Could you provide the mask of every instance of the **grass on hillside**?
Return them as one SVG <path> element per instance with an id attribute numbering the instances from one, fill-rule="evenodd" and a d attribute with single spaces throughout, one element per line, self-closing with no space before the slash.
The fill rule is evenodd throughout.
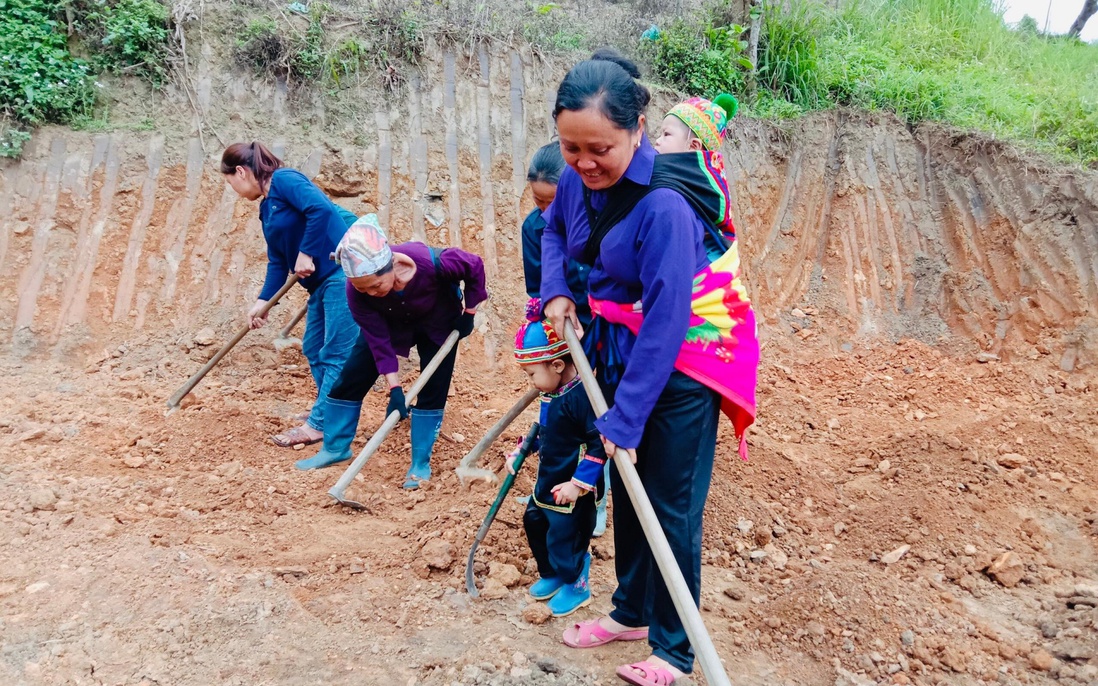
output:
<path id="1" fill-rule="evenodd" d="M 750 110 L 759 117 L 784 116 L 839 105 L 891 110 L 910 123 L 933 120 L 986 132 L 1048 152 L 1059 159 L 1098 166 L 1098 47 L 1067 38 L 1041 36 L 1032 28 L 1007 28 L 992 0 L 848 0 L 836 10 L 814 2 L 797 2 L 791 11 L 766 11 L 760 51 L 760 97 Z"/>
<path id="2" fill-rule="evenodd" d="M 893 111 L 910 123 L 932 120 L 978 130 L 1052 154 L 1062 160 L 1098 167 L 1098 46 L 1039 34 L 1033 20 L 1016 29 L 1004 26 L 995 0 L 764 0 L 756 98 L 748 98 L 747 17 L 737 16 L 742 0 L 396 0 L 333 0 L 314 3 L 299 14 L 265 6 L 258 11 L 245 0 L 229 2 L 233 15 L 250 17 L 245 28 L 228 37 L 237 64 L 264 79 L 286 78 L 292 88 L 320 89 L 326 96 L 361 83 L 381 83 L 396 90 L 411 70 L 421 68 L 421 57 L 429 40 L 471 53 L 479 42 L 528 43 L 537 53 L 565 64 L 580 59 L 607 42 L 647 63 L 649 75 L 690 95 L 715 96 L 720 89 L 737 94 L 753 116 L 779 119 L 840 105 Z M 71 123 L 89 117 L 95 105 L 94 74 L 105 70 L 159 80 L 166 79 L 173 0 L 0 0 L 0 62 L 10 68 L 0 70 L 0 156 L 17 156 L 32 127 L 47 122 Z M 66 20 L 84 37 L 71 55 L 65 32 Z M 644 30 L 658 24 L 658 39 Z"/>

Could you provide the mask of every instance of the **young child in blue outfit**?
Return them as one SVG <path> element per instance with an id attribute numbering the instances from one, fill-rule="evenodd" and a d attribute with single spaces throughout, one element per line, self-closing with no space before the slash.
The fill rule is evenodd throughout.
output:
<path id="1" fill-rule="evenodd" d="M 530 587 L 530 595 L 537 600 L 547 600 L 553 616 L 566 616 L 591 602 L 588 580 L 591 559 L 588 550 L 596 522 L 596 501 L 604 492 L 603 470 L 606 457 L 595 422 L 596 418 L 564 340 L 559 337 L 547 321 L 529 321 L 517 331 L 514 356 L 542 395 L 541 429 L 539 439 L 539 464 L 533 495 L 524 514 L 524 526 L 531 550 L 537 563 L 540 579 Z M 517 453 L 510 453 L 506 467 L 513 474 L 513 461 Z"/>

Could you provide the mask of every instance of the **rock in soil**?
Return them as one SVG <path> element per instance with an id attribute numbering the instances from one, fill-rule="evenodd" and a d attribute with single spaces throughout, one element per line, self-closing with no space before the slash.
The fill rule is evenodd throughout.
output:
<path id="1" fill-rule="evenodd" d="M 882 556 L 879 561 L 886 565 L 890 565 L 897 562 L 910 550 L 911 546 L 906 544 Z"/>
<path id="2" fill-rule="evenodd" d="M 426 563 L 429 568 L 445 571 L 449 569 L 453 564 L 454 560 L 452 549 L 452 544 L 447 541 L 440 539 L 433 539 L 423 546 L 420 555 L 422 561 Z"/>
<path id="3" fill-rule="evenodd" d="M 1093 644 L 1084 643 L 1080 641 L 1067 641 L 1053 646 L 1052 651 L 1055 656 L 1065 660 L 1083 661 L 1094 660 L 1096 653 Z"/>
<path id="4" fill-rule="evenodd" d="M 533 603 L 524 609 L 522 615 L 524 620 L 531 624 L 538 625 L 543 624 L 551 618 L 552 614 L 546 604 L 542 603 Z"/>
<path id="5" fill-rule="evenodd" d="M 488 600 L 500 600 L 508 595 L 508 589 L 497 580 L 492 578 L 489 578 L 485 580 L 480 596 Z"/>
<path id="6" fill-rule="evenodd" d="M 1029 658 L 1031 667 L 1036 670 L 1041 671 L 1048 671 L 1054 666 L 1054 658 L 1050 653 L 1042 649 L 1039 649 L 1032 652 Z"/>
<path id="7" fill-rule="evenodd" d="M 205 327 L 196 333 L 193 339 L 194 343 L 199 346 L 208 346 L 213 345 L 216 341 L 216 332 L 210 327 Z"/>
<path id="8" fill-rule="evenodd" d="M 515 566 L 510 564 L 493 561 L 489 563 L 489 572 L 488 577 L 497 581 L 505 587 L 510 588 L 518 584 L 521 578 L 521 574 Z"/>
<path id="9" fill-rule="evenodd" d="M 1009 469 L 1016 469 L 1024 466 L 1029 462 L 1028 458 L 1017 453 L 1007 453 L 999 456 L 997 459 L 998 464 Z"/>
<path id="10" fill-rule="evenodd" d="M 988 567 L 987 574 L 1005 587 L 1012 588 L 1016 586 L 1025 575 L 1024 565 L 1020 557 L 1012 551 L 1003 554 Z"/>
<path id="11" fill-rule="evenodd" d="M 55 493 L 51 490 L 47 488 L 41 488 L 32 492 L 30 496 L 30 505 L 35 510 L 53 510 L 58 499 Z"/>

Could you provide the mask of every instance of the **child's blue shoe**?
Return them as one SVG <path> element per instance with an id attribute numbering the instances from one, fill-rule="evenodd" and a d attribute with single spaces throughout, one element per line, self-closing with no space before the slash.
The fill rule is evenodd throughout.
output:
<path id="1" fill-rule="evenodd" d="M 566 616 L 591 603 L 591 594 L 588 581 L 591 558 L 589 554 L 585 558 L 583 569 L 580 576 L 574 583 L 565 585 L 552 598 L 547 605 L 554 617 Z"/>
<path id="2" fill-rule="evenodd" d="M 555 596 L 564 584 L 560 579 L 554 578 L 541 578 L 530 587 L 529 592 L 532 598 L 536 600 L 546 600 Z"/>

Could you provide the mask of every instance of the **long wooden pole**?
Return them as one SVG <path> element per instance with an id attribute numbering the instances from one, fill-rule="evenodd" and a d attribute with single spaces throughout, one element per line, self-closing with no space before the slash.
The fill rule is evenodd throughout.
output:
<path id="1" fill-rule="evenodd" d="M 170 410 L 177 409 L 181 401 L 202 379 L 250 330 L 250 326 L 246 324 L 196 373 L 168 399 L 167 405 Z M 265 315 L 299 280 L 297 275 L 290 275 L 283 287 L 272 297 L 260 311 L 259 316 Z"/>
<path id="2" fill-rule="evenodd" d="M 307 303 L 300 308 L 300 309 L 283 328 L 279 331 L 279 339 L 288 339 L 290 334 L 296 326 L 307 314 L 308 305 Z"/>
<path id="3" fill-rule="evenodd" d="M 709 686 L 732 686 L 679 567 L 633 463 L 625 449 L 618 448 L 613 460 L 637 515 L 655 560 L 705 676 Z M 565 334 L 572 358 L 579 372 L 589 399 L 597 415 L 602 417 L 609 409 L 579 339 L 570 321 L 565 321 Z"/>

